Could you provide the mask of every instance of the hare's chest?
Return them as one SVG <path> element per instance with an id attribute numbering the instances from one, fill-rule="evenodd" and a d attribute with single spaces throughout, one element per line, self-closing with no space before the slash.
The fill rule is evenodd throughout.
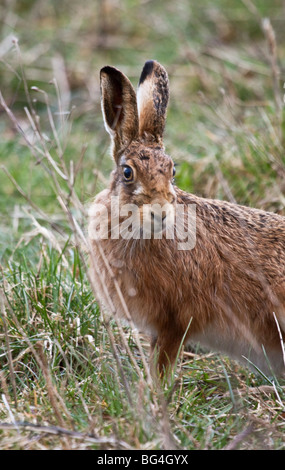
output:
<path id="1" fill-rule="evenodd" d="M 148 282 L 145 277 L 138 271 L 125 268 L 116 263 L 112 265 L 113 273 L 113 278 L 108 280 L 108 291 L 112 293 L 111 296 L 117 315 L 127 320 L 131 320 L 137 328 L 146 333 L 156 334 L 156 320 L 162 309 L 162 305 L 163 301 L 159 286 L 152 281 L 152 283 Z M 165 296 L 165 292 L 162 294 Z"/>

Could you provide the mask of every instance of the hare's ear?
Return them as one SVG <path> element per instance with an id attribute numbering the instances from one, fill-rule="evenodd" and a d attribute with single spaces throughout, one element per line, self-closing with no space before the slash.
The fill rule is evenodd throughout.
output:
<path id="1" fill-rule="evenodd" d="M 111 137 L 113 142 L 113 149 L 115 161 L 118 151 L 120 150 L 138 136 L 138 114 L 137 109 L 136 94 L 134 89 L 128 78 L 121 72 L 114 67 L 106 66 L 100 70 L 101 98 L 102 111 L 104 118 L 105 126 Z"/>
<path id="2" fill-rule="evenodd" d="M 169 85 L 167 72 L 157 61 L 147 61 L 142 71 L 139 83 L 137 95 L 139 118 L 139 135 L 153 138 L 158 142 L 162 143 L 162 139 L 165 126 L 167 108 L 169 97 Z"/>

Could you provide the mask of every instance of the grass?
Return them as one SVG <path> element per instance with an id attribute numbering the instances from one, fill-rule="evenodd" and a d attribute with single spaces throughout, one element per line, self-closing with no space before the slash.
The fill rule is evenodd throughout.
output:
<path id="1" fill-rule="evenodd" d="M 221 198 L 285 214 L 284 183 L 284 124 L 283 93 L 285 52 L 282 2 L 206 0 L 201 5 L 194 1 L 166 2 L 111 1 L 63 2 L 34 0 L 22 2 L 7 1 L 1 6 L 0 45 L 1 120 L 0 225 L 0 449 L 237 449 L 284 449 L 285 409 L 284 385 L 275 378 L 255 375 L 227 358 L 197 349 L 184 353 L 170 384 L 160 389 L 149 381 L 147 365 L 148 339 L 112 319 L 108 321 L 100 312 L 89 283 L 86 256 L 83 249 L 86 206 L 98 191 L 105 187 L 112 165 L 108 150 L 109 140 L 103 128 L 99 99 L 98 70 L 107 63 L 121 67 L 136 85 L 144 61 L 155 57 L 166 66 L 170 74 L 171 97 L 166 134 L 166 148 L 177 163 L 177 183 L 181 188 L 204 196 Z"/>

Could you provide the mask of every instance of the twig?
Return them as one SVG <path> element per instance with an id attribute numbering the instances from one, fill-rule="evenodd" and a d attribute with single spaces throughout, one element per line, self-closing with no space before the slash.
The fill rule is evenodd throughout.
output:
<path id="1" fill-rule="evenodd" d="M 280 342 L 282 350 L 283 356 L 284 368 L 285 366 L 285 350 L 283 337 L 278 320 L 277 319 L 275 312 L 273 312 L 274 319 L 277 326 L 278 334 L 279 334 Z"/>
<path id="2" fill-rule="evenodd" d="M 83 433 L 76 431 L 70 430 L 63 427 L 55 426 L 49 426 L 36 424 L 23 421 L 16 422 L 12 423 L 0 422 L 0 429 L 5 430 L 21 430 L 32 431 L 38 433 L 42 433 L 55 435 L 60 436 L 64 436 L 75 439 L 79 439 L 84 442 L 88 442 L 94 444 L 98 444 L 104 446 L 108 445 L 113 447 L 117 449 L 118 447 L 123 449 L 132 450 L 132 449 L 126 442 L 110 437 L 95 437 L 92 435 Z"/>
<path id="3" fill-rule="evenodd" d="M 4 405 L 5 406 L 7 410 L 11 420 L 13 424 L 17 430 L 18 431 L 19 431 L 18 427 L 16 423 L 16 421 L 13 414 L 7 399 L 5 395 L 6 394 L 2 394 L 2 398 Z"/>
<path id="4" fill-rule="evenodd" d="M 0 289 L 0 297 L 1 309 L 2 315 L 1 315 L 4 328 L 4 333 L 7 351 L 8 366 L 9 366 L 10 375 L 13 391 L 15 406 L 17 409 L 17 400 L 16 385 L 14 369 L 13 365 L 12 354 L 11 352 L 9 339 L 8 330 L 6 319 L 6 311 L 2 292 Z"/>
<path id="5" fill-rule="evenodd" d="M 278 64 L 277 51 L 277 47 L 275 33 L 269 19 L 265 18 L 262 22 L 262 25 L 268 45 L 269 59 L 271 65 L 271 69 L 273 85 L 275 103 L 278 120 L 280 134 L 281 133 L 282 115 L 282 110 L 283 104 L 281 94 L 280 85 L 279 80 L 280 82 L 280 70 Z"/>
<path id="6" fill-rule="evenodd" d="M 223 449 L 226 450 L 233 450 L 237 448 L 239 444 L 243 442 L 248 436 L 254 432 L 254 427 L 251 423 L 250 425 L 246 427 L 243 431 L 233 438 L 231 442 Z"/>
<path id="7" fill-rule="evenodd" d="M 237 391 L 240 397 L 241 396 L 245 394 L 251 395 L 252 394 L 259 393 L 263 393 L 267 394 L 276 393 L 276 386 L 274 385 L 262 385 L 260 386 L 252 387 L 248 387 L 241 390 L 242 389 L 237 390 Z M 230 396 L 230 392 L 228 391 L 223 394 L 223 397 L 227 397 Z M 281 386 L 278 388 L 281 388 L 284 393 L 285 390 L 285 386 Z M 283 403 L 282 406 L 284 406 Z"/>

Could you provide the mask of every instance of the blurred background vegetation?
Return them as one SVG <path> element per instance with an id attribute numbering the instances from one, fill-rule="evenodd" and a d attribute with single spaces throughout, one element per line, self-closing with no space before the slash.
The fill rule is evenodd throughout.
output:
<path id="1" fill-rule="evenodd" d="M 171 94 L 165 138 L 166 150 L 177 163 L 177 186 L 202 196 L 225 199 L 285 214 L 284 98 L 285 90 L 285 2 L 281 0 L 141 0 L 48 0 L 2 0 L 0 4 L 0 88 L 2 100 L 0 107 L 0 283 L 11 315 L 7 320 L 7 333 L 3 334 L 4 318 L 0 319 L 0 360 L 3 364 L 2 384 L 14 413 L 18 400 L 18 419 L 44 421 L 69 426 L 69 418 L 85 431 L 95 415 L 97 435 L 122 437 L 132 447 L 161 448 L 160 435 L 148 413 L 153 407 L 139 395 L 139 423 L 136 407 L 130 407 L 123 387 L 117 380 L 111 348 L 76 250 L 58 254 L 58 247 L 47 241 L 46 233 L 35 224 L 34 215 L 42 226 L 51 227 L 44 214 L 61 230 L 69 232 L 46 157 L 35 151 L 40 144 L 30 118 L 37 119 L 47 151 L 61 170 L 63 162 L 57 150 L 61 147 L 65 165 L 76 175 L 75 188 L 81 202 L 86 205 L 107 183 L 113 164 L 108 151 L 109 138 L 104 129 L 100 106 L 99 69 L 107 63 L 121 69 L 136 87 L 144 62 L 154 58 L 164 65 L 169 73 Z M 257 396 L 256 387 L 251 395 L 247 395 L 247 384 L 257 384 L 249 374 L 235 372 L 234 366 L 210 358 L 188 364 L 189 374 L 169 396 L 170 421 L 177 441 L 187 448 L 223 448 L 233 439 L 235 446 L 250 419 L 247 406 L 259 420 L 259 433 L 249 439 L 252 427 L 247 428 L 245 448 L 284 448 L 284 390 L 278 388 L 278 395 Z M 31 349 L 40 339 L 49 359 L 52 377 L 71 415 L 57 420 L 44 386 L 47 377 Z M 5 434 L 2 440 L 3 448 L 34 448 L 51 446 L 49 439 L 17 442 Z M 10 344 L 14 361 L 14 387 L 4 344 L 4 336 Z M 235 401 L 231 387 L 232 383 L 245 393 L 243 401 Z M 0 406 L 0 419 L 11 419 L 6 406 Z M 130 387 L 136 387 L 135 373 L 127 370 Z M 13 115 L 12 121 L 4 108 L 4 101 Z M 61 181 L 62 188 L 68 194 L 65 182 Z M 51 128 L 51 115 L 57 132 Z M 26 338 L 17 322 L 25 329 Z M 124 367 L 131 362 L 125 358 Z"/>
<path id="2" fill-rule="evenodd" d="M 80 196 L 84 202 L 94 195 L 94 170 L 97 166 L 107 178 L 112 165 L 107 153 L 108 137 L 103 128 L 100 106 L 99 69 L 106 64 L 114 65 L 127 74 L 136 87 L 143 63 L 150 58 L 158 60 L 167 68 L 170 78 L 171 96 L 165 140 L 167 150 L 179 165 L 177 183 L 185 189 L 205 196 L 225 198 L 282 212 L 284 208 L 283 136 L 279 134 L 281 128 L 279 108 L 283 105 L 282 86 L 284 78 L 285 45 L 285 6 L 283 1 L 250 0 L 230 1 L 223 0 L 181 1 L 90 0 L 84 1 L 4 0 L 0 7 L 0 86 L 3 97 L 26 131 L 30 124 L 23 107 L 29 107 L 27 89 L 52 149 L 53 142 L 46 111 L 44 94 L 31 91 L 31 87 L 38 87 L 48 93 L 51 106 L 57 117 L 58 132 L 64 142 L 65 158 L 78 164 L 83 147 L 87 146 L 80 172 Z M 24 146 L 1 108 L 0 141 L 1 162 L 36 201 L 48 206 L 53 197 L 29 150 Z M 10 214 L 20 195 L 2 171 L 0 182 L 0 209 L 2 214 Z M 262 24 L 263 18 L 269 18 L 276 37 L 279 92 L 275 88 L 272 49 Z M 60 91 L 61 109 L 65 114 L 59 115 L 54 78 Z"/>

